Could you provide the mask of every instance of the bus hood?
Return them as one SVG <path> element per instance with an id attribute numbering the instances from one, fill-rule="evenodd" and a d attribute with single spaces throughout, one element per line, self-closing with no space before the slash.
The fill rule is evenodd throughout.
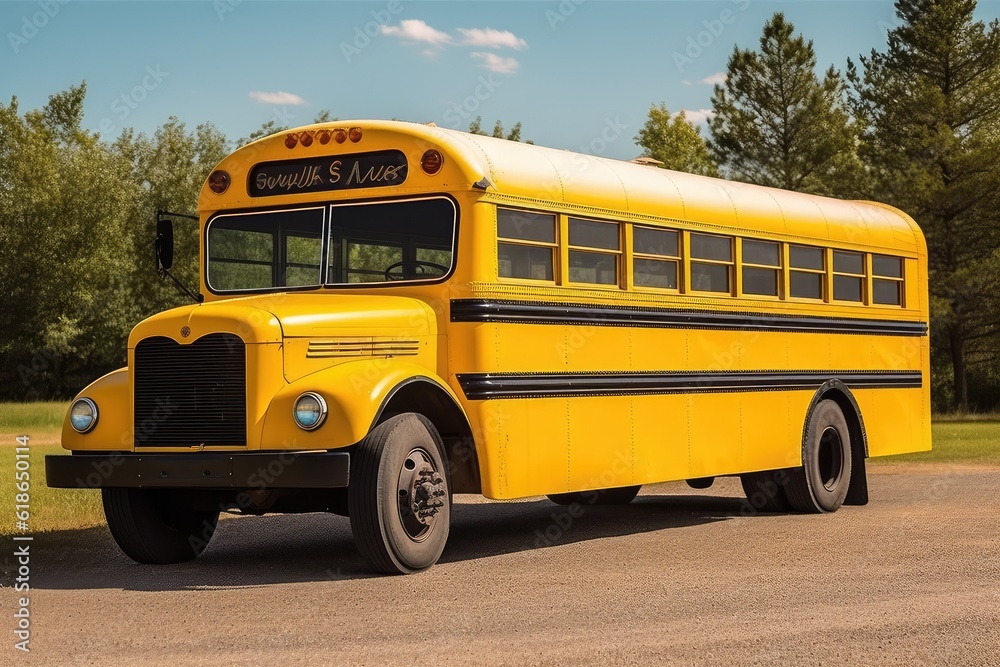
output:
<path id="1" fill-rule="evenodd" d="M 154 315 L 135 326 L 129 338 L 129 348 L 133 349 L 140 340 L 153 336 L 164 336 L 184 345 L 212 333 L 235 333 L 247 344 L 281 343 L 283 339 L 330 336 L 437 335 L 437 319 L 431 306 L 419 299 L 395 296 L 318 293 L 281 293 L 255 296 L 181 307 Z"/>

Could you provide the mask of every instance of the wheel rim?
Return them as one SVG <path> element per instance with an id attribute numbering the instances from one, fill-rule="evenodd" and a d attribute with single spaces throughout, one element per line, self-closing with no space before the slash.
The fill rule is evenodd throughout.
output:
<path id="1" fill-rule="evenodd" d="M 821 436 L 818 451 L 818 468 L 821 480 L 825 489 L 830 492 L 836 491 L 841 481 L 844 465 L 844 459 L 842 441 L 839 433 L 836 428 L 829 426 L 824 431 Z"/>
<path id="2" fill-rule="evenodd" d="M 436 525 L 441 511 L 445 505 L 447 492 L 444 479 L 438 470 L 431 455 L 422 448 L 414 448 L 405 458 L 399 474 L 396 491 L 397 507 L 401 524 L 407 535 L 415 542 L 423 541 Z"/>

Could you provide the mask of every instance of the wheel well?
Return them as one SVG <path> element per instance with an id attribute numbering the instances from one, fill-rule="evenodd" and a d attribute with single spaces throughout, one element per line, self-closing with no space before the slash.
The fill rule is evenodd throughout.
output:
<path id="1" fill-rule="evenodd" d="M 868 455 L 868 442 L 861 411 L 853 395 L 847 387 L 838 381 L 829 381 L 818 391 L 809 412 L 819 400 L 829 399 L 835 401 L 841 409 L 847 421 L 851 443 L 852 465 L 850 485 L 845 504 L 850 505 L 864 505 L 868 503 L 868 494 L 866 470 L 866 459 Z"/>
<path id="2" fill-rule="evenodd" d="M 481 493 L 482 488 L 477 451 L 469 422 L 455 400 L 436 383 L 428 379 L 414 378 L 399 385 L 392 391 L 381 407 L 371 428 L 399 413 L 415 412 L 423 415 L 432 422 L 442 438 L 449 470 L 452 493 Z"/>

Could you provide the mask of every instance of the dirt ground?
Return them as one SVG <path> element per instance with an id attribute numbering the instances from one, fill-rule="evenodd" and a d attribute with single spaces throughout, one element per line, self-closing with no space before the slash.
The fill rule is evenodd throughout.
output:
<path id="1" fill-rule="evenodd" d="M 17 596 L 9 587 L 0 591 L 3 606 L 1 664 L 74 665 L 370 665 L 461 664 L 476 665 L 647 664 L 1000 665 L 1000 469 L 924 466 L 869 466 L 871 502 L 867 507 L 846 507 L 831 516 L 754 515 L 746 511 L 738 481 L 724 478 L 708 491 L 694 491 L 679 483 L 646 488 L 633 505 L 622 508 L 588 508 L 576 519 L 544 499 L 499 503 L 457 496 L 451 537 L 442 562 L 425 573 L 404 577 L 370 576 L 354 546 L 347 519 L 323 515 L 224 518 L 207 553 L 193 563 L 168 567 L 137 566 L 118 552 L 105 527 L 36 536 L 31 553 L 31 654 L 14 651 L 12 610 Z M 11 582 L 11 556 L 4 557 L 4 584 Z"/>

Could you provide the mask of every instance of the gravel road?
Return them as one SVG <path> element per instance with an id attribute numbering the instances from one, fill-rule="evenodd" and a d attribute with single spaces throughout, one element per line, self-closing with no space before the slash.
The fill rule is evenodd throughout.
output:
<path id="1" fill-rule="evenodd" d="M 747 515 L 738 481 L 724 478 L 708 491 L 694 491 L 679 483 L 646 488 L 633 505 L 623 508 L 588 508 L 577 518 L 544 499 L 499 503 L 457 496 L 451 537 L 442 562 L 426 573 L 404 577 L 371 577 L 354 547 L 346 518 L 321 515 L 224 518 L 207 553 L 191 564 L 164 567 L 138 566 L 119 554 L 105 527 L 37 536 L 32 547 L 32 652 L 27 656 L 13 650 L 11 609 L 17 596 L 9 587 L 2 590 L 6 644 L 0 664 L 70 665 L 340 665 L 781 664 L 1000 664 L 1000 470 L 980 467 L 869 466 L 871 503 L 825 516 Z M 6 556 L 4 582 L 10 582 L 10 556 Z"/>

